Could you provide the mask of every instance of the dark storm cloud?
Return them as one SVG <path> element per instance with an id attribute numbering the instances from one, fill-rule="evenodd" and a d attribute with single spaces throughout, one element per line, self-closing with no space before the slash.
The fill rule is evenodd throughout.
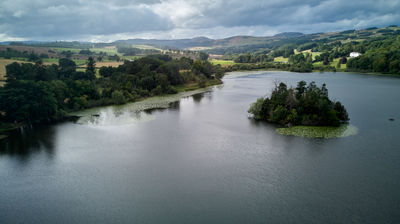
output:
<path id="1" fill-rule="evenodd" d="M 218 37 L 243 34 L 264 35 L 274 32 L 291 31 L 297 31 L 309 33 L 362 28 L 373 26 L 384 26 L 400 23 L 400 0 L 330 0 L 326 1 L 306 0 L 270 0 L 266 1 L 254 0 L 233 0 L 229 1 L 215 0 L 188 1 L 178 0 L 116 0 L 112 1 L 98 0 L 4 0 L 0 4 L 0 37 L 45 38 L 78 38 L 94 36 L 113 36 L 121 34 L 132 35 L 170 37 L 175 33 L 180 37 L 187 36 L 207 35 L 213 37 Z"/>
<path id="2" fill-rule="evenodd" d="M 121 33 L 129 31 L 141 32 L 141 31 L 164 30 L 169 29 L 173 26 L 167 20 L 154 13 L 148 6 L 152 4 L 159 3 L 159 1 L 136 1 L 120 0 L 111 2 L 109 1 L 79 1 L 75 0 L 69 1 L 54 1 L 50 0 L 46 1 L 6 1 L 0 3 L 0 33 L 4 33 L 9 36 L 24 37 L 62 37 L 86 35 L 99 35 Z"/>
<path id="3" fill-rule="evenodd" d="M 196 25 L 202 27 L 220 25 L 228 27 L 241 26 L 254 26 L 263 25 L 273 27 L 297 25 L 305 25 L 312 26 L 316 25 L 315 30 L 323 29 L 323 27 L 318 27 L 318 24 L 335 23 L 342 23 L 345 21 L 355 24 L 366 22 L 371 22 L 371 25 L 384 25 L 388 23 L 397 23 L 400 13 L 400 1 L 394 0 L 377 1 L 367 0 L 341 0 L 319 1 L 312 0 L 298 1 L 291 0 L 283 1 L 242 1 L 236 0 L 231 1 L 227 4 L 223 3 L 211 5 L 211 7 L 205 7 L 202 18 L 194 19 Z"/>

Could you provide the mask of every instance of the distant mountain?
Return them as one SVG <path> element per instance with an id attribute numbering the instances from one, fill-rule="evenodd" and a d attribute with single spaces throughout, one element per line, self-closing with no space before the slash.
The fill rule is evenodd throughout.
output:
<path id="1" fill-rule="evenodd" d="M 282 39 L 301 36 L 305 34 L 299 33 L 284 33 L 271 37 L 265 37 L 243 36 L 236 36 L 220 39 L 212 39 L 205 37 L 198 37 L 190 39 L 176 39 L 170 40 L 148 39 L 136 39 L 120 40 L 113 43 L 117 44 L 126 44 L 145 45 L 149 45 L 162 48 L 188 49 L 195 48 L 221 48 L 237 46 L 243 46 L 248 45 L 261 44 L 269 41 L 273 39 Z"/>
<path id="2" fill-rule="evenodd" d="M 318 43 L 327 43 L 341 41 L 345 42 L 354 41 L 361 41 L 371 37 L 376 37 L 391 34 L 396 34 L 400 35 L 400 28 L 393 26 L 379 28 L 373 27 L 360 30 L 350 30 L 334 32 L 324 33 L 305 34 L 298 32 L 286 32 L 277 34 L 273 36 L 265 36 L 261 37 L 249 36 L 236 36 L 219 39 L 212 39 L 205 37 L 201 37 L 181 39 L 136 39 L 120 40 L 110 43 L 99 43 L 79 42 L 75 41 L 71 42 L 67 42 L 61 41 L 57 42 L 35 41 L 28 41 L 18 42 L 22 45 L 45 47 L 52 47 L 75 48 L 84 49 L 96 47 L 103 47 L 123 45 L 147 45 L 159 48 L 168 49 L 184 49 L 197 51 L 202 50 L 211 54 L 237 54 L 251 52 L 269 52 L 279 47 L 290 45 L 294 45 L 298 46 L 307 43 L 314 42 L 314 45 Z M 15 42 L 2 42 L 0 45 L 15 44 Z"/>
<path id="3" fill-rule="evenodd" d="M 144 45 L 150 45 L 163 48 L 174 48 L 183 49 L 192 47 L 197 46 L 212 46 L 214 42 L 214 40 L 206 37 L 195 37 L 197 38 L 187 39 L 175 39 L 169 40 L 147 39 L 134 39 L 122 40 L 114 42 L 115 44 L 119 44 L 123 43 L 127 44 Z"/>
<path id="4" fill-rule="evenodd" d="M 305 34 L 298 32 L 284 32 L 282 33 L 281 33 L 274 35 L 274 37 L 279 38 L 292 38 L 302 36 Z"/>

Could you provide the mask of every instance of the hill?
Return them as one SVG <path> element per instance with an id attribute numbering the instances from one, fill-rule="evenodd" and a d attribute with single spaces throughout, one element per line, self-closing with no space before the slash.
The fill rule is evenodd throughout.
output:
<path id="1" fill-rule="evenodd" d="M 98 62 L 133 60 L 150 54 L 167 54 L 174 58 L 187 57 L 195 60 L 200 58 L 201 54 L 205 53 L 209 54 L 211 59 L 219 59 L 228 60 L 229 70 L 267 69 L 277 69 L 301 72 L 308 72 L 316 70 L 376 72 L 398 74 L 400 70 L 398 57 L 400 59 L 399 40 L 400 28 L 396 26 L 390 26 L 381 28 L 373 27 L 360 30 L 349 30 L 325 33 L 304 34 L 295 32 L 287 32 L 265 37 L 245 36 L 236 36 L 220 39 L 212 39 L 205 37 L 182 39 L 161 40 L 155 39 L 139 39 L 119 40 L 111 43 L 67 42 L 63 41 L 57 42 L 43 42 L 37 41 L 13 42 L 8 45 L 0 45 L 0 58 L 20 60 L 36 61 L 39 57 L 46 63 L 56 63 L 60 58 L 69 57 L 73 59 L 78 66 L 83 65 L 89 56 L 96 58 Z M 351 57 L 350 52 L 358 52 L 361 57 Z"/>

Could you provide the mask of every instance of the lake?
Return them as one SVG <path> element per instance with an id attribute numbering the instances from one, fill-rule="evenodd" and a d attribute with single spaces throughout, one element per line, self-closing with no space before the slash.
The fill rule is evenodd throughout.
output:
<path id="1" fill-rule="evenodd" d="M 81 118 L 78 122 L 67 122 L 53 125 L 30 127 L 17 131 L 0 143 L 0 223 L 223 223 L 400 223 L 400 78 L 360 74 L 340 73 L 237 72 L 225 76 L 223 85 L 214 87 L 210 91 L 184 97 L 178 101 L 171 100 L 168 108 L 138 112 L 136 104 L 90 110 L 88 114 L 99 115 Z M 350 117 L 350 124 L 358 127 L 358 134 L 349 137 L 328 139 L 313 139 L 280 135 L 275 132 L 276 126 L 250 119 L 247 113 L 250 104 L 259 97 L 269 95 L 275 83 L 281 81 L 294 86 L 299 80 L 314 81 L 319 85 L 326 82 L 330 98 L 341 101 L 347 109 Z"/>

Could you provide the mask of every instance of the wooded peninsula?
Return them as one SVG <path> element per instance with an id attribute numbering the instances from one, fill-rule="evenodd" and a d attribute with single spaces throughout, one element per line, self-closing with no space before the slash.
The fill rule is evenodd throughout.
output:
<path id="1" fill-rule="evenodd" d="M 167 94 L 219 84 L 224 71 L 217 65 L 213 65 L 206 60 L 194 60 L 185 57 L 174 59 L 167 55 L 150 55 L 134 61 L 126 61 L 118 67 L 102 66 L 96 74 L 94 58 L 89 57 L 85 71 L 78 71 L 75 62 L 68 58 L 59 59 L 59 64 L 45 65 L 39 60 L 34 63 L 12 63 L 6 66 L 7 81 L 4 87 L 0 88 L 0 120 L 4 123 L 18 123 L 23 122 L 34 123 L 54 121 L 64 119 L 68 112 L 93 107 L 137 101 L 145 97 Z"/>

